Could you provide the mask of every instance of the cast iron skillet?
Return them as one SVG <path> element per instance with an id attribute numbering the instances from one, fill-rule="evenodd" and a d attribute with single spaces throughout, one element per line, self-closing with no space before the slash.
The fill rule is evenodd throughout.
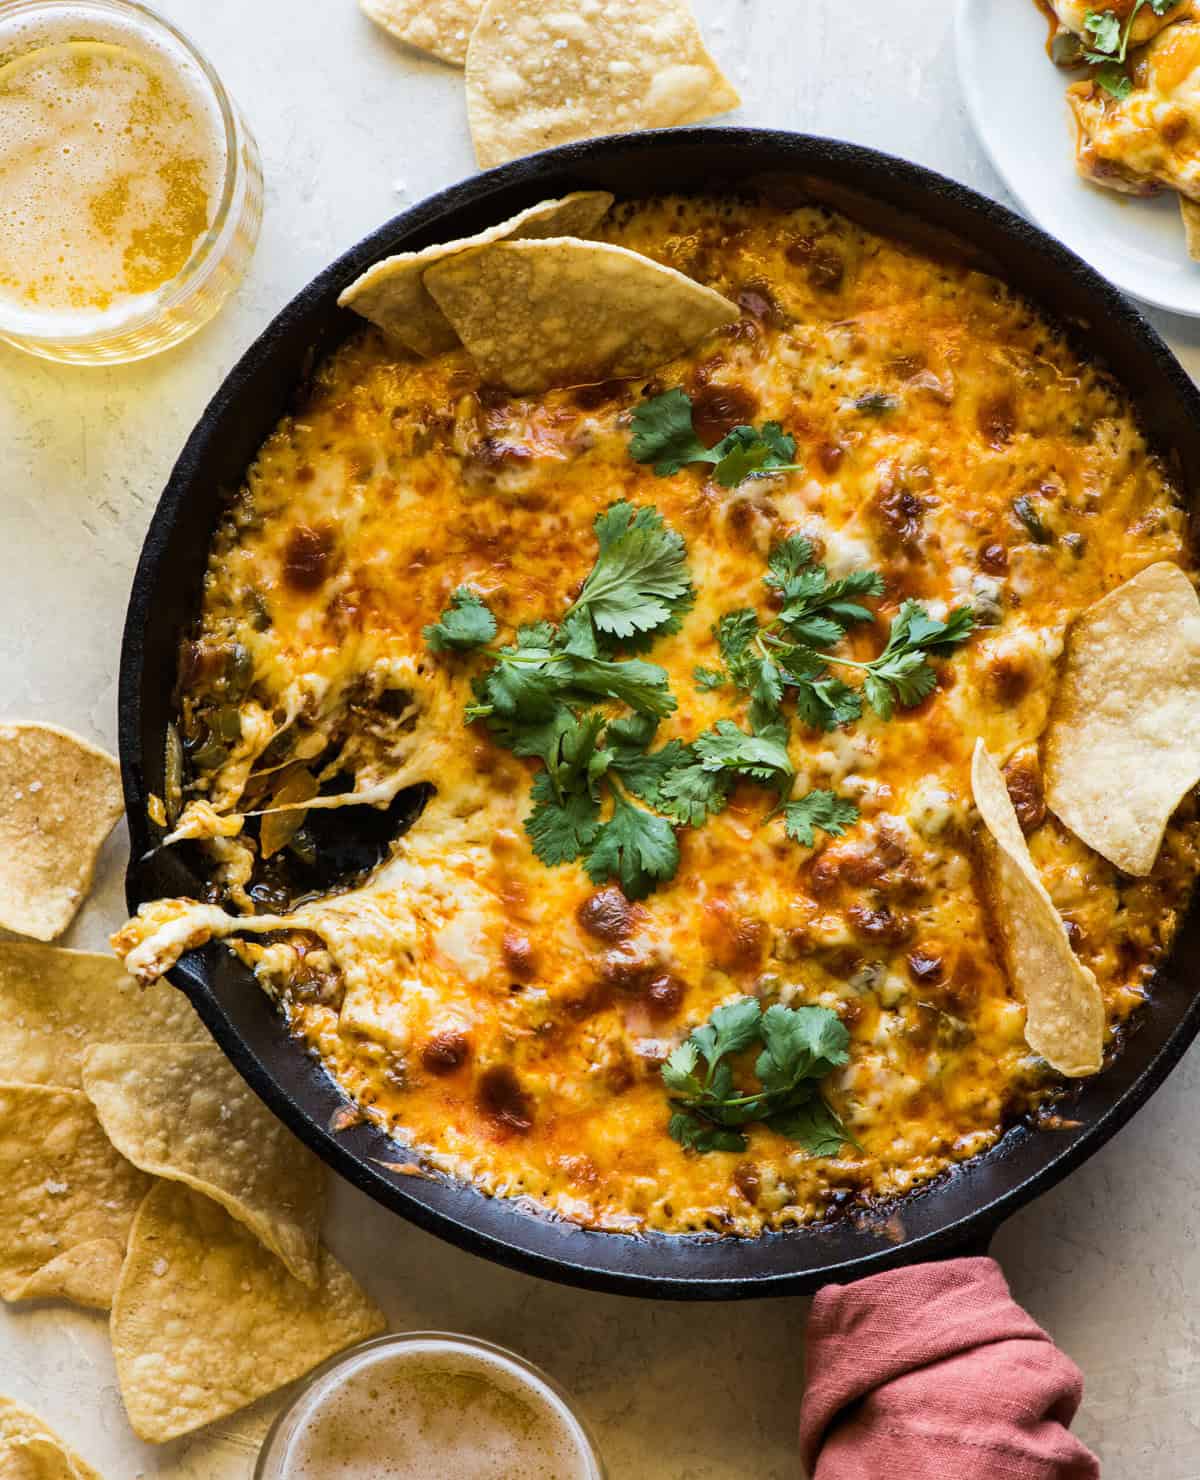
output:
<path id="1" fill-rule="evenodd" d="M 195 894 L 200 882 L 174 850 L 151 851 L 161 832 L 146 819 L 147 793 L 162 792 L 163 736 L 170 717 L 178 643 L 195 616 L 209 540 L 223 502 L 313 366 L 358 323 L 335 305 L 339 291 L 382 256 L 474 233 L 543 198 L 583 187 L 606 187 L 621 196 L 762 184 L 790 198 L 808 197 L 933 249 L 963 254 L 1002 277 L 1070 329 L 1084 351 L 1107 365 L 1137 401 L 1150 440 L 1168 459 L 1182 488 L 1200 488 L 1200 395 L 1157 335 L 1119 293 L 1062 245 L 1001 206 L 915 165 L 845 143 L 785 133 L 726 128 L 661 132 L 587 142 L 519 161 L 457 185 L 392 220 L 332 265 L 282 311 L 229 375 L 191 435 L 161 498 L 136 571 L 125 631 L 120 674 L 120 747 L 133 857 L 126 884 L 131 908 L 158 896 Z M 1193 908 L 1117 1062 L 1081 1086 L 1062 1108 L 1063 1129 L 1012 1128 L 993 1151 L 882 1214 L 746 1240 L 609 1234 L 582 1230 L 509 1200 L 488 1198 L 466 1185 L 401 1175 L 382 1164 L 407 1161 L 404 1150 L 368 1124 L 331 1133 L 330 1120 L 345 1102 L 329 1078 L 288 1036 L 247 970 L 219 944 L 188 954 L 171 974 L 247 1081 L 300 1138 L 352 1183 L 422 1227 L 476 1253 L 529 1272 L 591 1288 L 660 1298 L 707 1299 L 810 1292 L 824 1282 L 849 1280 L 984 1239 L 1000 1220 L 1069 1173 L 1119 1129 L 1165 1078 L 1200 1027 L 1200 1007 L 1192 983 L 1200 950 L 1200 910 Z"/>

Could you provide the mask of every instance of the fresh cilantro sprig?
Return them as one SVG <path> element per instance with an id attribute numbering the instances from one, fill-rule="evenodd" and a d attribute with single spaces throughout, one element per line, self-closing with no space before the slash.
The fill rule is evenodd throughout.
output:
<path id="1" fill-rule="evenodd" d="M 854 825 L 860 818 L 859 808 L 851 801 L 827 790 L 815 789 L 785 806 L 785 830 L 788 836 L 805 847 L 813 847 L 817 828 L 833 837 L 842 837 L 849 826 Z"/>
<path id="2" fill-rule="evenodd" d="M 652 464 L 657 477 L 671 476 L 690 463 L 712 464 L 714 479 L 724 487 L 733 487 L 748 478 L 804 469 L 802 464 L 795 463 L 796 441 L 776 422 L 766 422 L 760 430 L 746 424 L 735 427 L 711 449 L 701 442 L 694 429 L 691 400 L 681 388 L 675 388 L 641 403 L 633 414 L 630 453 L 636 462 Z"/>
<path id="3" fill-rule="evenodd" d="M 742 1127 L 758 1122 L 817 1156 L 837 1156 L 852 1137 L 819 1090 L 820 1082 L 849 1059 L 849 1033 L 833 1011 L 818 1007 L 789 1008 L 777 1003 L 764 1012 L 756 998 L 744 997 L 720 1007 L 671 1052 L 661 1072 L 673 1109 L 668 1128 L 671 1138 L 700 1154 L 713 1151 L 744 1152 L 748 1143 Z M 758 1087 L 736 1085 L 733 1059 L 757 1043 L 761 1048 L 754 1066 Z"/>
<path id="4" fill-rule="evenodd" d="M 781 721 L 785 693 L 793 694 L 798 715 L 809 727 L 828 731 L 861 718 L 864 700 L 884 719 L 890 719 L 896 707 L 913 707 L 936 687 L 936 673 L 928 659 L 948 654 L 970 634 L 975 621 L 970 607 L 957 608 L 941 623 L 915 601 L 905 601 L 893 621 L 887 645 L 876 659 L 864 663 L 824 650 L 841 640 L 849 626 L 872 620 L 873 614 L 857 598 L 879 597 L 885 588 L 878 572 L 860 569 L 833 581 L 824 567 L 812 563 L 812 544 L 801 536 L 791 536 L 771 551 L 765 582 L 784 603 L 776 616 L 764 626 L 753 607 L 727 612 L 713 628 L 724 667 L 696 669 L 697 686 L 711 691 L 727 681 L 750 696 L 750 724 L 757 733 Z M 831 666 L 861 669 L 866 674 L 861 692 L 830 673 Z"/>
<path id="5" fill-rule="evenodd" d="M 598 632 L 621 640 L 639 633 L 678 631 L 678 619 L 693 599 L 684 543 L 680 535 L 665 524 L 657 510 L 647 505 L 636 509 L 627 502 L 619 502 L 597 518 L 594 525 L 599 543 L 599 555 L 578 597 L 567 614 L 588 613 Z"/>
<path id="6" fill-rule="evenodd" d="M 1119 102 L 1131 94 L 1133 83 L 1124 68 L 1134 23 L 1142 8 L 1148 4 L 1154 14 L 1161 17 L 1178 4 L 1180 0 L 1135 0 L 1123 27 L 1117 14 L 1113 10 L 1087 11 L 1084 21 L 1085 40 L 1089 41 L 1082 54 L 1084 60 L 1099 67 L 1094 79 Z"/>
<path id="7" fill-rule="evenodd" d="M 495 618 L 485 602 L 467 586 L 460 586 L 453 593 L 450 606 L 443 612 L 439 621 L 423 628 L 422 635 L 431 652 L 438 653 L 453 651 L 467 651 L 485 645 L 495 637 L 497 629 Z"/>
<path id="8" fill-rule="evenodd" d="M 545 621 L 520 626 L 513 641 L 497 649 L 486 646 L 497 633 L 495 617 L 476 594 L 461 586 L 438 622 L 424 629 L 431 652 L 483 650 L 491 662 L 473 681 L 474 702 L 465 709 L 468 722 L 484 722 L 498 744 L 543 764 L 531 788 L 533 805 L 525 825 L 536 855 L 549 866 L 578 860 L 596 884 L 615 878 L 629 898 L 640 898 L 675 873 L 680 858 L 675 829 L 724 805 L 714 787 L 704 806 L 666 789 L 667 780 L 695 765 L 695 755 L 678 740 L 650 750 L 658 722 L 677 708 L 664 668 L 616 652 L 677 630 L 683 613 L 694 599 L 683 542 L 654 509 L 620 502 L 596 518 L 597 558 L 577 597 L 558 624 Z"/>

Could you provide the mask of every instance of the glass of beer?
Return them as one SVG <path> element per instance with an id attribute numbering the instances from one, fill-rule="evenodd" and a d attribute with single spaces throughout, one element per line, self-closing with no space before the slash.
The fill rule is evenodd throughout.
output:
<path id="1" fill-rule="evenodd" d="M 252 255 L 262 218 L 262 176 L 256 144 L 210 64 L 176 28 L 132 0 L 7 0 L 0 4 L 0 339 L 48 359 L 81 363 L 116 363 L 144 358 L 180 342 L 209 320 L 239 281 Z"/>
<path id="2" fill-rule="evenodd" d="M 277 1417 L 260 1454 L 254 1480 L 494 1480 L 604 1480 L 605 1470 L 586 1427 L 554 1380 L 512 1352 L 475 1338 L 436 1332 L 414 1332 L 378 1337 L 336 1357 L 315 1371 L 295 1401 Z"/>

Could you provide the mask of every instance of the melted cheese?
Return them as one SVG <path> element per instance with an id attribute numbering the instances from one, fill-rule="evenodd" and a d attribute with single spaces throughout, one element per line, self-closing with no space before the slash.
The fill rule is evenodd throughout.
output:
<path id="1" fill-rule="evenodd" d="M 1077 83 L 1067 91 L 1078 127 L 1077 163 L 1081 174 L 1095 183 L 1130 194 L 1152 194 L 1166 185 L 1189 198 L 1200 199 L 1200 20 L 1187 20 L 1169 26 L 1146 48 L 1134 67 L 1135 86 L 1124 100 L 1118 100 L 1095 82 Z"/>
<path id="2" fill-rule="evenodd" d="M 608 237 L 687 272 L 748 306 L 742 322 L 657 377 L 742 420 L 778 420 L 795 435 L 807 470 L 724 490 L 694 467 L 662 480 L 627 455 L 637 384 L 514 398 L 482 389 L 465 354 L 399 360 L 369 332 L 347 343 L 319 373 L 305 406 L 267 441 L 215 537 L 198 627 L 181 660 L 181 729 L 198 756 L 181 830 L 213 838 L 214 882 L 229 907 L 160 900 L 125 928 L 118 945 L 149 976 L 203 938 L 226 937 L 344 1089 L 434 1167 L 597 1228 L 757 1232 L 903 1193 L 994 1144 L 1005 1125 L 1055 1091 L 1023 1040 L 1023 1012 L 997 960 L 974 877 L 968 760 L 977 735 L 1001 758 L 1036 744 L 1045 722 L 1064 632 L 1073 615 L 1147 563 L 1187 558 L 1183 512 L 1126 404 L 1030 307 L 993 281 L 813 209 L 671 199 L 622 208 Z M 685 539 L 698 598 L 680 633 L 653 645 L 680 705 L 659 734 L 689 740 L 720 717 L 745 718 L 730 692 L 698 693 L 691 669 L 714 661 L 713 622 L 728 608 L 764 602 L 763 567 L 771 543 L 792 530 L 810 535 L 835 573 L 870 564 L 887 577 L 881 622 L 853 633 L 846 651 L 861 659 L 878 652 L 887 619 L 906 596 L 943 611 L 982 581 L 992 622 L 941 669 L 941 687 L 917 709 L 827 735 L 792 727 L 791 753 L 802 784 L 832 786 L 859 800 L 861 824 L 809 851 L 787 840 L 760 792 L 748 787 L 702 829 L 681 832 L 679 873 L 630 913 L 623 939 L 597 939 L 582 910 L 596 890 L 578 865 L 543 867 L 524 834 L 533 769 L 462 720 L 480 658 L 431 657 L 420 634 L 463 582 L 487 596 L 502 627 L 561 615 L 595 557 L 594 515 L 618 497 L 654 504 Z M 828 1089 L 862 1149 L 823 1160 L 757 1126 L 745 1156 L 687 1154 L 669 1138 L 660 1063 L 671 1046 L 722 1002 L 741 994 L 838 1010 L 852 1033 L 852 1059 Z M 1111 1028 L 1139 1001 L 1196 871 L 1196 822 L 1188 806 L 1172 826 L 1156 873 L 1132 887 L 1049 818 L 1033 828 L 1032 853 L 1101 985 Z M 436 792 L 384 862 L 353 889 L 284 906 L 250 820 L 300 761 L 359 795 L 425 780 Z M 1015 498 L 1033 497 L 1052 542 L 1036 545 L 1013 509 Z M 233 731 L 229 706 L 272 717 L 213 749 L 204 737 Z M 895 409 L 875 416 L 854 404 L 867 391 L 895 397 Z"/>

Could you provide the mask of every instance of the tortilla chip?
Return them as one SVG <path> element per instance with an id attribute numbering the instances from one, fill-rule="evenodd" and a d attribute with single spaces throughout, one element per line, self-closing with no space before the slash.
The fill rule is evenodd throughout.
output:
<path id="1" fill-rule="evenodd" d="M 742 100 L 706 48 L 687 0 L 590 0 L 587 5 L 554 4 L 544 0 L 487 0 L 470 39 L 466 63 L 468 115 L 478 162 L 484 168 L 549 147 L 595 136 L 691 124 L 738 107 Z"/>
<path id="2" fill-rule="evenodd" d="M 1103 1001 L 1094 974 L 1074 957 L 1065 927 L 1034 865 L 1002 775 L 980 739 L 973 755 L 972 784 L 975 803 L 986 828 L 983 855 L 988 891 L 1006 956 L 1009 976 L 1026 1005 L 1025 1037 L 1031 1048 L 1062 1074 L 1076 1078 L 1097 1072 L 1101 1065 L 1105 1019 Z"/>
<path id="3" fill-rule="evenodd" d="M 136 1219 L 113 1307 L 112 1336 L 119 1385 L 134 1432 L 149 1442 L 163 1443 L 238 1410 L 303 1375 L 331 1355 L 384 1329 L 384 1316 L 327 1250 L 320 1251 L 320 1286 L 312 1291 L 292 1278 L 281 1263 L 217 1204 L 177 1183 L 159 1181 L 147 1197 Z"/>
<path id="4" fill-rule="evenodd" d="M 97 1472 L 70 1449 L 36 1414 L 9 1398 L 0 1397 L 0 1480 L 102 1480 Z"/>
<path id="5" fill-rule="evenodd" d="M 109 1142 L 87 1097 L 81 1091 L 40 1086 L 0 1084 L 0 1297 L 7 1301 L 58 1295 L 97 1309 L 108 1309 L 113 1296 L 113 1280 L 136 1211 L 151 1181 L 122 1157 Z"/>
<path id="6" fill-rule="evenodd" d="M 607 379 L 648 375 L 721 326 L 738 320 L 738 308 L 719 294 L 672 269 L 620 246 L 565 239 L 497 243 L 439 264 L 424 275 L 426 284 L 476 362 L 485 380 L 517 392 L 539 392 L 555 386 L 591 383 Z"/>
<path id="7" fill-rule="evenodd" d="M 465 64 L 469 38 L 478 18 L 483 0 L 360 0 L 361 8 L 367 16 L 396 38 L 407 44 L 460 67 Z"/>
<path id="8" fill-rule="evenodd" d="M 213 1043 L 188 1045 L 101 1044 L 85 1051 L 82 1085 L 113 1145 L 132 1163 L 147 1173 L 184 1183 L 219 1203 L 248 1229 L 303 1283 L 315 1288 L 319 1274 L 319 1233 L 325 1193 L 325 1167 L 276 1119 Z"/>
<path id="9" fill-rule="evenodd" d="M 1194 260 L 1200 261 L 1200 203 L 1191 200 L 1187 197 L 1180 195 L 1179 200 L 1181 215 L 1184 226 L 1187 249 L 1190 257 Z"/>
<path id="10" fill-rule="evenodd" d="M 600 191 L 581 191 L 559 199 L 546 200 L 474 236 L 387 258 L 364 273 L 339 296 L 339 305 L 353 309 L 417 355 L 427 357 L 459 347 L 459 337 L 427 289 L 422 278 L 428 268 L 467 250 L 502 240 L 590 235 L 613 203 L 613 195 Z"/>
<path id="11" fill-rule="evenodd" d="M 211 1042 L 208 1032 L 183 994 L 163 980 L 139 988 L 119 961 L 106 954 L 73 951 L 39 944 L 0 940 L 0 1081 L 81 1088 L 80 1062 L 89 1043 L 119 1039 L 147 1043 Z"/>
<path id="12" fill-rule="evenodd" d="M 66 730 L 45 723 L 0 724 L 0 927 L 47 942 L 57 937 L 69 926 L 89 890 L 101 846 L 123 811 L 119 769 L 114 758 Z"/>
<path id="13" fill-rule="evenodd" d="M 1183 797 L 1200 779 L 1200 601 L 1187 575 L 1176 565 L 1163 561 L 1147 568 L 1086 610 L 1074 625 L 1044 748 L 1046 803 L 1073 833 L 1128 875 L 1143 876 L 1152 871 L 1168 821 Z"/>

